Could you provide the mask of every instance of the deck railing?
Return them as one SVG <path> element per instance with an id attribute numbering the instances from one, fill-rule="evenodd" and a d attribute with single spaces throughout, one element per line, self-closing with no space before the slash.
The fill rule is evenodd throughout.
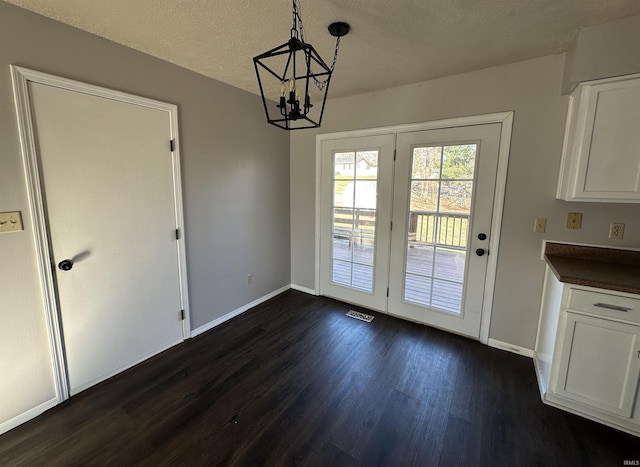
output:
<path id="1" fill-rule="evenodd" d="M 408 236 L 410 242 L 429 244 L 433 244 L 455 248 L 464 249 L 467 247 L 467 243 L 469 223 L 469 215 L 467 214 L 448 212 L 420 211 L 410 211 L 409 215 Z"/>
<path id="2" fill-rule="evenodd" d="M 469 221 L 469 215 L 465 214 L 449 212 L 419 211 L 409 211 L 408 238 L 412 244 L 419 244 L 444 246 L 456 249 L 465 249 L 467 244 Z M 368 237 L 370 240 L 374 236 L 376 221 L 375 210 L 360 208 L 335 208 L 334 213 L 334 235 L 358 244 Z"/>
<path id="3" fill-rule="evenodd" d="M 376 216 L 376 211 L 373 209 L 357 208 L 334 208 L 334 223 L 333 225 L 334 235 L 349 241 L 349 243 L 361 244 L 367 237 L 372 240 L 375 234 Z"/>

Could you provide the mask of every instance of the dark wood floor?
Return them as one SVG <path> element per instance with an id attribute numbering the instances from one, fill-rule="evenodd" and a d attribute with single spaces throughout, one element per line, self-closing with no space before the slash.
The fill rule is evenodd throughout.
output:
<path id="1" fill-rule="evenodd" d="M 110 465 L 339 466 L 623 466 L 625 460 L 640 460 L 640 439 L 541 404 L 532 361 L 464 338 L 372 312 L 377 317 L 369 324 L 344 316 L 351 307 L 333 300 L 289 291 L 200 336 L 190 340 L 70 399 L 65 403 L 0 437 L 0 466 Z"/>

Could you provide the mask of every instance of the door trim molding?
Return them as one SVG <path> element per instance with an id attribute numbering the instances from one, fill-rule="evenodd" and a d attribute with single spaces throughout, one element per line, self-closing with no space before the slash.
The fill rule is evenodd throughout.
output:
<path id="1" fill-rule="evenodd" d="M 129 94 L 13 65 L 10 65 L 11 71 L 20 142 L 23 159 L 23 168 L 27 183 L 27 192 L 34 238 L 36 258 L 52 361 L 52 367 L 57 399 L 60 403 L 69 398 L 69 386 L 67 373 L 53 270 L 54 266 L 50 253 L 50 246 L 40 170 L 37 154 L 37 148 L 31 110 L 32 104 L 29 92 L 29 83 L 36 83 L 167 112 L 170 122 L 170 138 L 174 140 L 174 150 L 172 154 L 172 162 L 176 224 L 181 233 L 177 241 L 181 304 L 186 316 L 182 324 L 183 339 L 190 337 L 190 315 L 189 311 L 182 195 L 177 109 L 176 105 L 166 103 Z"/>
<path id="2" fill-rule="evenodd" d="M 506 181 L 514 112 L 510 111 L 480 115 L 460 117 L 434 121 L 330 133 L 316 135 L 316 176 L 315 211 L 315 295 L 319 294 L 320 288 L 320 257 L 321 188 L 321 167 L 322 143 L 329 140 L 371 136 L 394 133 L 405 133 L 419 131 L 498 123 L 501 124 L 500 144 L 499 149 L 490 239 L 489 248 L 493 253 L 488 256 L 487 270 L 485 283 L 480 328 L 479 341 L 485 344 L 489 344 L 489 334 L 495 284 L 503 212 Z"/>
<path id="3" fill-rule="evenodd" d="M 489 343 L 490 324 L 493 305 L 495 282 L 497 271 L 498 255 L 503 215 L 504 201 L 506 187 L 508 163 L 509 158 L 513 121 L 513 112 L 506 112 L 503 119 L 498 123 L 502 123 L 496 178 L 496 184 L 494 196 L 494 203 L 492 217 L 492 223 L 489 250 L 495 253 L 488 256 L 488 260 L 485 284 L 485 289 L 481 320 L 480 334 L 479 341 L 485 344 Z"/>

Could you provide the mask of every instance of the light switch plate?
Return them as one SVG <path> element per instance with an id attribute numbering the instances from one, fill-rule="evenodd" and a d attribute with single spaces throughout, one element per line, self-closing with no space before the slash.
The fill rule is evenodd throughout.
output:
<path id="1" fill-rule="evenodd" d="M 545 218 L 537 218 L 535 219 L 534 228 L 534 232 L 537 233 L 545 233 L 546 229 L 546 225 L 547 219 Z"/>
<path id="2" fill-rule="evenodd" d="M 23 230 L 20 211 L 16 212 L 6 212 L 0 213 L 0 233 L 16 232 Z"/>
<path id="3" fill-rule="evenodd" d="M 582 213 L 568 213 L 567 218 L 566 228 L 569 229 L 579 229 L 581 228 L 582 220 Z"/>

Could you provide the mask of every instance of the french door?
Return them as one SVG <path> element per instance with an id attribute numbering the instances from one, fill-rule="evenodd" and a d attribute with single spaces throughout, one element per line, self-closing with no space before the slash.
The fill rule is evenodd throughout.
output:
<path id="1" fill-rule="evenodd" d="M 323 143 L 322 166 L 323 183 L 321 195 L 322 199 L 323 228 L 321 236 L 321 250 L 326 253 L 321 256 L 321 294 L 334 297 L 380 311 L 386 311 L 386 298 L 389 261 L 390 228 L 393 170 L 393 155 L 395 134 L 327 141 Z"/>
<path id="2" fill-rule="evenodd" d="M 496 176 L 500 135 L 500 124 L 492 124 L 415 132 L 398 135 L 393 219 L 394 225 L 391 254 L 388 313 L 478 338 L 483 304 Z"/>
<path id="3" fill-rule="evenodd" d="M 323 141 L 321 159 L 321 194 L 320 293 L 352 303 L 475 338 L 479 337 L 483 306 L 488 283 L 492 285 L 492 278 L 486 278 L 491 239 L 502 124 L 487 123 L 369 137 L 348 138 Z"/>

